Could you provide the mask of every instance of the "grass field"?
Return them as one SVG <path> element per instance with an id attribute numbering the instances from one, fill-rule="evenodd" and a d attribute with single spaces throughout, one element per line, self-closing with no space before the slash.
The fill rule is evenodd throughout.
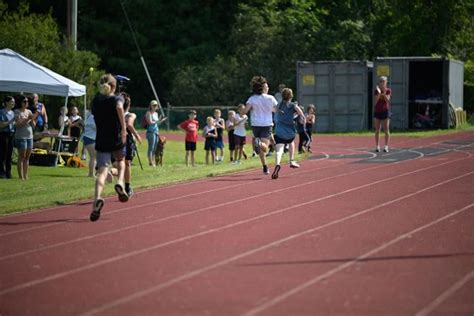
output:
<path id="1" fill-rule="evenodd" d="M 0 215 L 2 215 L 51 206 L 65 204 L 81 200 L 89 200 L 93 198 L 95 180 L 87 176 L 87 168 L 57 167 L 50 167 L 30 166 L 29 176 L 30 180 L 26 181 L 19 181 L 17 177 L 16 166 L 13 166 L 14 179 L 8 180 L 0 179 Z M 260 168 L 260 162 L 257 157 L 244 161 L 240 165 L 230 164 L 228 160 L 228 152 L 226 149 L 226 162 L 209 165 L 205 165 L 205 155 L 202 142 L 198 142 L 196 155 L 197 161 L 197 168 L 186 167 L 184 160 L 184 146 L 182 141 L 174 141 L 168 140 L 164 158 L 164 166 L 155 168 L 149 166 L 146 157 L 147 144 L 145 140 L 139 147 L 139 153 L 144 170 L 141 170 L 137 159 L 134 160 L 132 185 L 135 190 L 143 188 L 156 187 L 189 180 L 215 176 L 255 168 Z M 442 130 L 423 132 L 411 132 L 393 133 L 393 137 L 401 136 L 408 137 L 424 137 L 455 132 L 471 128 L 471 125 L 455 130 Z M 372 131 L 358 133 L 340 134 L 347 136 L 364 136 L 373 135 Z M 104 192 L 104 196 L 114 195 L 113 185 L 107 185 Z M 251 145 L 246 145 L 246 152 L 251 154 Z M 274 158 L 269 158 L 269 163 L 273 164 Z M 304 159 L 304 156 L 297 156 L 298 160 Z"/>

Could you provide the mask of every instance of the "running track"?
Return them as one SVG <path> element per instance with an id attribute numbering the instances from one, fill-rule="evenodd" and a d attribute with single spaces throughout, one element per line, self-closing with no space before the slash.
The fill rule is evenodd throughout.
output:
<path id="1" fill-rule="evenodd" d="M 317 136 L 313 157 L 301 163 L 300 170 L 283 167 L 278 180 L 272 180 L 258 170 L 142 191 L 126 204 L 119 203 L 115 197 L 107 199 L 101 219 L 95 223 L 89 222 L 90 203 L 79 203 L 0 218 L 0 315 L 373 315 L 474 315 L 474 131 L 420 139 L 394 138 L 391 153 L 375 155 L 369 151 L 373 138 Z"/>

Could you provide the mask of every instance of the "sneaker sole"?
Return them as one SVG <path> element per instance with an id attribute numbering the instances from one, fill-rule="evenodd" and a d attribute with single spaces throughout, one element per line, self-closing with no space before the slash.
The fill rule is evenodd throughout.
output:
<path id="1" fill-rule="evenodd" d="M 279 175 L 279 172 L 281 168 L 278 164 L 277 166 L 276 164 L 275 169 L 272 175 L 272 179 L 278 179 Z"/>
<path id="2" fill-rule="evenodd" d="M 90 221 L 94 222 L 98 220 L 100 218 L 101 212 L 102 207 L 103 209 L 104 204 L 104 200 L 102 199 L 98 199 L 98 200 L 94 202 L 94 208 L 90 215 Z"/>
<path id="3" fill-rule="evenodd" d="M 118 195 L 119 201 L 122 202 L 127 202 L 129 200 L 129 196 L 126 193 L 123 188 L 120 184 L 116 184 L 114 187 L 115 190 Z"/>

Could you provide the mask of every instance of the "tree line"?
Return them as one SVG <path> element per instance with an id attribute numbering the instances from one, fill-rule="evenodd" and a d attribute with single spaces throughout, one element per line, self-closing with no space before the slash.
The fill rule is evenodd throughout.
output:
<path id="1" fill-rule="evenodd" d="M 250 92 L 248 83 L 253 75 L 263 75 L 269 80 L 271 91 L 276 91 L 278 83 L 283 83 L 296 88 L 296 60 L 372 60 L 378 56 L 431 56 L 443 55 L 465 62 L 465 84 L 470 92 L 474 86 L 474 3 L 470 0 L 453 1 L 449 0 L 284 0 L 186 0 L 174 1 L 152 0 L 122 0 L 113 2 L 102 0 L 79 0 L 78 33 L 78 50 L 74 50 L 66 35 L 67 9 L 64 0 L 52 0 L 8 1 L 0 0 L 0 48 L 8 47 L 59 73 L 88 86 L 89 91 L 96 92 L 95 82 L 101 73 L 110 72 L 132 78 L 125 89 L 133 95 L 135 104 L 146 105 L 153 95 L 121 6 L 121 1 L 130 19 L 139 45 L 162 103 L 169 102 L 175 106 L 220 105 L 235 105 L 246 100 Z"/>

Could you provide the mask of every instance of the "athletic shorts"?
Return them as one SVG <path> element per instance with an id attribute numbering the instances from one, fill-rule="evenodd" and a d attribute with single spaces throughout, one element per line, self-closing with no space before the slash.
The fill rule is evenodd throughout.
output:
<path id="1" fill-rule="evenodd" d="M 381 120 L 389 119 L 391 117 L 392 113 L 389 111 L 387 112 L 375 112 L 374 114 L 374 118 Z"/>
<path id="2" fill-rule="evenodd" d="M 276 144 L 289 144 L 293 142 L 295 137 L 294 137 L 290 139 L 285 139 L 281 138 L 277 135 L 274 135 L 274 139 Z"/>
<path id="3" fill-rule="evenodd" d="M 105 152 L 97 151 L 96 160 L 96 168 L 98 169 L 102 167 L 108 167 L 112 166 L 112 159 L 114 159 L 114 161 L 120 161 L 124 159 L 125 157 L 125 152 L 124 148 L 111 152 Z"/>
<path id="4" fill-rule="evenodd" d="M 229 150 L 235 150 L 235 139 L 234 130 L 230 130 L 229 129 L 228 134 Z"/>
<path id="5" fill-rule="evenodd" d="M 92 139 L 88 137 L 84 136 L 82 139 L 84 146 L 89 146 L 87 145 L 95 144 L 95 140 Z"/>
<path id="6" fill-rule="evenodd" d="M 216 147 L 216 148 L 223 149 L 224 147 L 224 145 L 223 140 L 217 140 L 215 141 Z"/>
<path id="7" fill-rule="evenodd" d="M 212 151 L 216 150 L 216 140 L 213 138 L 206 138 L 205 143 L 204 149 L 207 150 L 212 150 Z"/>
<path id="8" fill-rule="evenodd" d="M 259 126 L 254 126 L 256 127 L 252 127 L 253 135 L 256 138 L 263 138 L 270 139 L 272 135 L 272 126 L 261 127 Z"/>
<path id="9" fill-rule="evenodd" d="M 185 150 L 188 151 L 196 151 L 196 142 L 185 141 Z"/>
<path id="10" fill-rule="evenodd" d="M 242 146 L 246 144 L 246 138 L 247 137 L 243 136 L 234 135 L 234 140 L 235 146 Z"/>
<path id="11" fill-rule="evenodd" d="M 33 139 L 15 139 L 14 143 L 16 148 L 19 150 L 32 149 L 33 147 Z"/>

